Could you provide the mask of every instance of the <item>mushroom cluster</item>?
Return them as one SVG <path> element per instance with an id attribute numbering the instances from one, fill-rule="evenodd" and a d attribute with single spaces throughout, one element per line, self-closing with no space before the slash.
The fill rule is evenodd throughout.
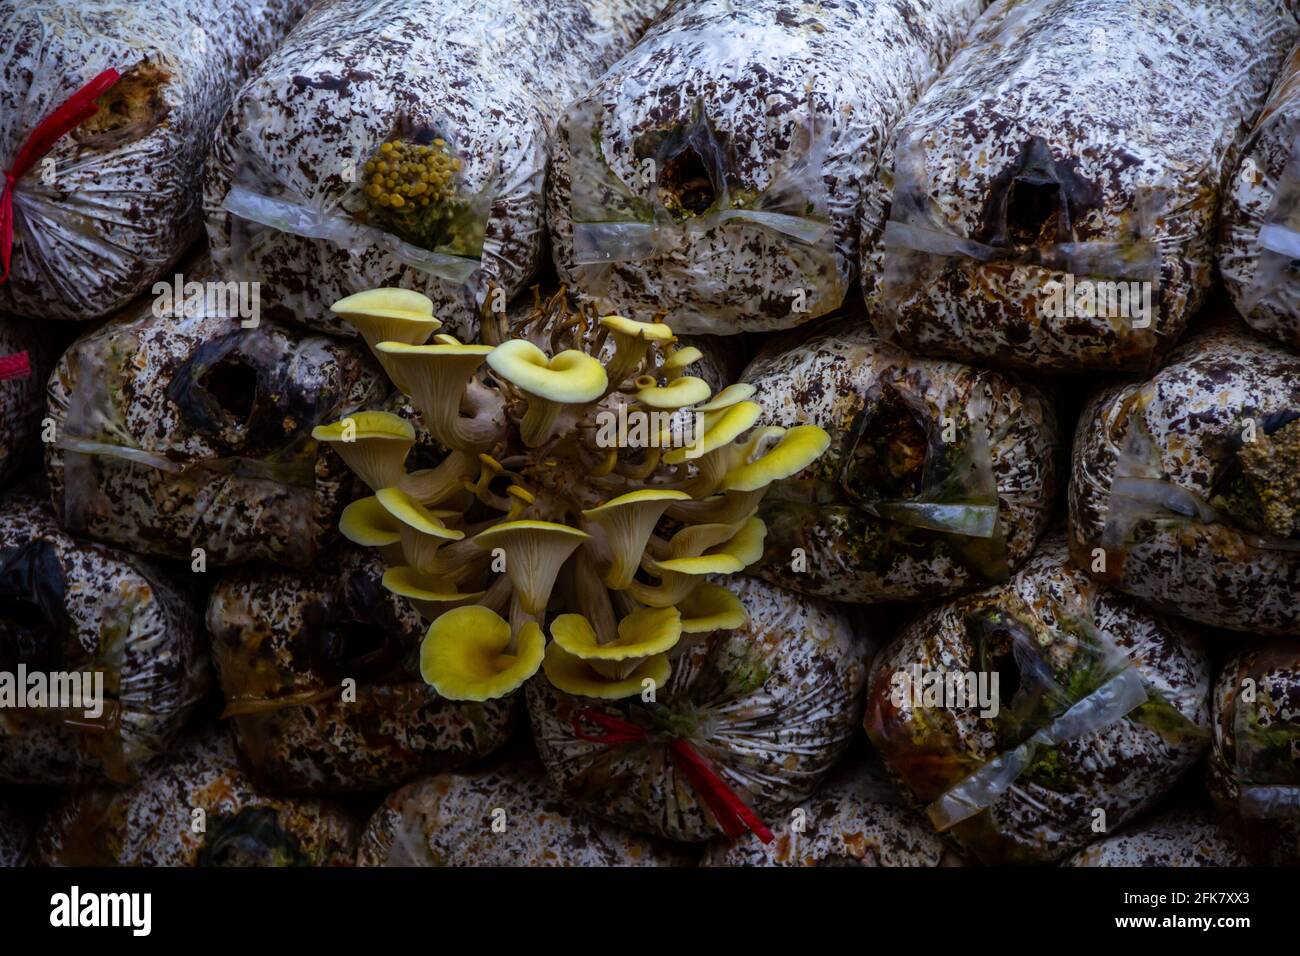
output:
<path id="1" fill-rule="evenodd" d="M 761 557 L 766 529 L 755 510 L 770 484 L 799 472 L 825 451 L 830 439 L 819 426 L 760 427 L 754 386 L 734 385 L 717 392 L 685 371 L 703 354 L 679 343 L 667 324 L 569 311 L 563 290 L 509 328 L 483 323 L 495 345 L 463 343 L 439 330 L 429 298 L 408 290 L 383 288 L 352 295 L 334 304 L 333 310 L 358 331 L 396 386 L 410 399 L 428 433 L 450 452 L 436 467 L 407 471 L 406 458 L 418 436 L 410 420 L 381 410 L 356 413 L 315 430 L 374 492 L 345 509 L 339 527 L 357 545 L 380 548 L 388 566 L 383 586 L 410 600 L 430 625 L 419 654 L 422 677 L 447 699 L 484 701 L 513 692 L 541 668 L 554 686 L 570 694 L 607 699 L 625 698 L 668 681 L 671 655 L 712 631 L 743 626 L 747 615 L 737 596 L 707 578 L 737 573 Z"/>

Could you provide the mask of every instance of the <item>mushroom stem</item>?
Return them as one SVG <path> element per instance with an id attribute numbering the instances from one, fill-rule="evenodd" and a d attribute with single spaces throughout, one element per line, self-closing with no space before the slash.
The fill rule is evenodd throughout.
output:
<path id="1" fill-rule="evenodd" d="M 579 548 L 575 559 L 573 576 L 576 594 L 577 610 L 585 616 L 592 627 L 600 644 L 610 643 L 618 637 L 617 621 L 608 591 L 600 578 L 588 552 L 589 548 Z"/>
<path id="2" fill-rule="evenodd" d="M 521 437 L 528 447 L 535 448 L 543 444 L 550 436 L 562 409 L 561 405 L 551 401 L 530 396 L 525 414 L 520 425 Z"/>
<path id="3" fill-rule="evenodd" d="M 472 477 L 479 468 L 479 462 L 473 454 L 454 449 L 443 461 L 433 468 L 419 470 L 403 475 L 396 485 L 425 506 L 431 506 L 442 502 L 462 489 L 462 482 Z"/>

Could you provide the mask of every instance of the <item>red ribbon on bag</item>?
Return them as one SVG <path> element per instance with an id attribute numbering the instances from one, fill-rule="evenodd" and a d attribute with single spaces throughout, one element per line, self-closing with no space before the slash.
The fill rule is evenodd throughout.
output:
<path id="1" fill-rule="evenodd" d="M 674 737 L 668 745 L 676 763 L 711 810 L 729 838 L 735 839 L 750 830 L 765 844 L 774 840 L 772 832 L 752 810 L 725 783 L 688 741 Z M 581 740 L 608 746 L 645 741 L 651 737 L 646 730 L 634 724 L 588 707 L 572 717 L 572 729 Z M 603 728 L 605 733 L 598 735 L 586 733 L 581 723 L 584 719 Z"/>
<path id="2" fill-rule="evenodd" d="M 29 353 L 25 350 L 0 356 L 0 381 L 28 377 L 31 373 L 31 366 Z"/>
<path id="3" fill-rule="evenodd" d="M 19 149 L 11 168 L 4 172 L 4 183 L 0 190 L 0 285 L 9 278 L 13 237 L 13 192 L 17 183 L 54 145 L 63 136 L 94 115 L 98 108 L 96 100 L 115 84 L 120 77 L 118 71 L 110 68 L 99 74 L 74 93 L 32 130 Z"/>

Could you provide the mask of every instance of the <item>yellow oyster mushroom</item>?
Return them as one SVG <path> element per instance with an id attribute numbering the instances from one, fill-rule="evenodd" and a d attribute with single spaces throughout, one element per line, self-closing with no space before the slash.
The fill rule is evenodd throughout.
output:
<path id="1" fill-rule="evenodd" d="M 395 414 L 379 411 L 355 412 L 332 424 L 314 427 L 311 437 L 320 442 L 329 443 L 351 469 L 374 491 L 397 484 L 403 474 L 406 457 L 416 440 L 415 429 L 409 421 Z"/>
<path id="2" fill-rule="evenodd" d="M 408 566 L 398 566 L 387 569 L 381 579 L 382 586 L 387 590 L 410 601 L 425 620 L 431 622 L 449 609 L 461 605 L 477 602 L 485 595 L 485 591 L 466 593 L 460 592 L 454 583 L 446 579 L 421 575 L 416 569 Z"/>
<path id="3" fill-rule="evenodd" d="M 695 411 L 704 412 L 714 412 L 727 408 L 749 399 L 756 393 L 756 387 L 748 383 L 737 383 L 727 386 L 708 401 L 695 407 Z"/>
<path id="4" fill-rule="evenodd" d="M 670 543 L 670 553 L 676 555 L 663 560 L 648 558 L 642 563 L 646 570 L 660 579 L 658 586 L 652 586 L 634 580 L 627 592 L 637 602 L 653 607 L 664 607 L 677 604 L 686 598 L 697 585 L 700 577 L 711 574 L 731 574 L 739 572 L 762 556 L 766 527 L 760 518 L 750 517 L 737 527 L 724 525 L 697 525 L 682 529 Z"/>
<path id="5" fill-rule="evenodd" d="M 655 385 L 641 388 L 635 393 L 636 400 L 642 404 L 655 409 L 669 409 L 673 410 L 697 404 L 710 396 L 711 390 L 707 383 L 697 377 L 685 376 L 674 380 L 664 387 Z"/>
<path id="6" fill-rule="evenodd" d="M 697 440 L 693 445 L 671 449 L 663 459 L 669 464 L 680 464 L 691 458 L 697 458 L 726 447 L 756 423 L 762 412 L 761 406 L 749 401 L 742 401 L 728 407 L 710 421 L 706 421 L 706 430 L 703 436 L 697 436 Z"/>
<path id="7" fill-rule="evenodd" d="M 617 386 L 636 370 L 645 357 L 650 342 L 666 344 L 673 340 L 674 335 L 670 327 L 664 324 L 639 322 L 616 314 L 600 318 L 600 324 L 612 334 L 615 342 L 615 354 L 605 369 L 609 383 Z"/>
<path id="8" fill-rule="evenodd" d="M 570 654 L 553 641 L 546 648 L 542 668 L 550 683 L 560 690 L 572 695 L 600 699 L 619 699 L 638 695 L 643 691 L 642 683 L 649 678 L 657 689 L 666 685 L 671 675 L 671 665 L 665 653 L 642 660 L 633 672 L 621 679 L 611 680 L 594 669 L 589 662 Z"/>
<path id="9" fill-rule="evenodd" d="M 420 669 L 423 679 L 448 700 L 483 701 L 502 697 L 517 689 L 538 671 L 545 653 L 545 638 L 537 623 L 526 622 L 513 642 L 509 624 L 491 609 L 470 605 L 446 611 L 431 624 L 420 648 Z"/>
<path id="10" fill-rule="evenodd" d="M 385 562 L 390 563 L 405 561 L 401 547 L 401 524 L 379 502 L 374 495 L 350 503 L 342 511 L 339 523 L 339 529 L 344 538 L 359 546 L 378 548 Z"/>
<path id="11" fill-rule="evenodd" d="M 399 524 L 400 541 L 406 562 L 422 574 L 435 575 L 446 566 L 447 562 L 438 560 L 440 547 L 447 541 L 458 541 L 464 538 L 464 532 L 447 527 L 441 516 L 422 505 L 408 493 L 396 487 L 377 490 L 375 497 L 379 503 Z"/>
<path id="12" fill-rule="evenodd" d="M 681 616 L 675 607 L 640 608 L 620 620 L 617 627 L 617 638 L 601 644 L 594 629 L 584 616 L 577 614 L 560 614 L 551 624 L 551 635 L 554 641 L 568 653 L 589 663 L 597 672 L 610 679 L 621 680 L 637 669 L 644 658 L 665 653 L 676 645 L 682 634 Z"/>
<path id="13" fill-rule="evenodd" d="M 701 350 L 693 346 L 674 349 L 664 360 L 661 367 L 664 376 L 671 381 L 681 376 L 686 368 L 703 358 L 704 356 Z"/>
<path id="14" fill-rule="evenodd" d="M 540 618 L 544 613 L 560 569 L 576 548 L 591 537 L 588 533 L 564 524 L 535 520 L 504 521 L 481 532 L 474 538 L 474 543 L 484 550 L 503 549 L 506 570 L 525 614 Z"/>
<path id="15" fill-rule="evenodd" d="M 395 484 L 423 505 L 430 506 L 442 503 L 463 490 L 463 483 L 479 472 L 480 464 L 476 455 L 454 449 L 434 468 L 422 469 L 402 475 Z"/>
<path id="16" fill-rule="evenodd" d="M 681 619 L 681 631 L 686 634 L 708 633 L 717 630 L 727 630 L 743 627 L 748 621 L 748 613 L 740 599 L 727 588 L 705 582 L 697 585 L 686 598 L 679 603 L 678 608 Z"/>
<path id="17" fill-rule="evenodd" d="M 604 543 L 608 551 L 609 567 L 602 576 L 606 587 L 621 591 L 629 586 L 641 561 L 648 541 L 665 509 L 674 502 L 691 500 L 683 491 L 653 488 L 635 491 L 618 496 L 596 507 L 583 512 L 583 516 L 602 530 Z"/>
<path id="18" fill-rule="evenodd" d="M 446 447 L 468 452 L 489 448 L 502 430 L 496 416 L 499 409 L 490 399 L 494 398 L 488 389 L 471 390 L 471 379 L 492 351 L 490 346 L 457 344 L 411 345 L 393 341 L 383 341 L 376 346 L 377 352 L 386 358 L 401 375 L 404 391 L 420 411 L 424 425 L 437 440 Z M 468 402 L 471 406 L 471 416 L 462 415 L 462 407 Z"/>
<path id="19" fill-rule="evenodd" d="M 528 406 L 520 427 L 521 438 L 528 447 L 537 447 L 549 438 L 564 406 L 591 402 L 599 398 L 605 391 L 607 384 L 606 371 L 597 359 L 571 348 L 549 359 L 541 349 L 524 339 L 513 339 L 495 347 L 487 357 L 488 364 L 499 376 L 528 395 Z"/>
<path id="20" fill-rule="evenodd" d="M 406 391 L 399 372 L 377 348 L 379 342 L 392 341 L 421 346 L 442 324 L 432 313 L 432 300 L 416 291 L 394 288 L 379 288 L 350 295 L 335 302 L 330 308 L 358 331 L 389 377 L 400 390 Z"/>

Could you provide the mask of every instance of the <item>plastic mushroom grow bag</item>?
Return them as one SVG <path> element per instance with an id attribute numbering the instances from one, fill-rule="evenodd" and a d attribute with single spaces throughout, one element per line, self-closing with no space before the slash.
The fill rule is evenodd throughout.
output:
<path id="1" fill-rule="evenodd" d="M 214 259 L 239 279 L 261 282 L 267 315 L 347 335 L 353 330 L 326 310 L 340 297 L 381 285 L 415 288 L 431 297 L 451 333 L 473 336 L 480 307 L 504 305 L 486 297 L 498 288 L 510 299 L 530 281 L 541 259 L 545 236 L 543 193 L 549 137 L 558 113 L 619 55 L 663 5 L 663 0 L 387 0 L 338 0 L 315 7 L 240 91 L 215 141 L 203 198 Z"/>
<path id="2" fill-rule="evenodd" d="M 45 505 L 35 497 L 11 492 L 0 508 L 0 781 L 33 784 L 69 784 L 103 780 L 126 782 L 136 779 L 145 763 L 165 752 L 209 686 L 207 663 L 189 593 L 164 570 L 125 553 L 71 538 L 56 526 Z"/>
<path id="3" fill-rule="evenodd" d="M 610 310 L 642 318 L 666 308 L 679 332 L 730 334 L 790 327 L 838 308 L 856 276 L 860 220 L 879 218 L 881 208 L 865 200 L 894 125 L 947 60 L 986 0 L 863 0 L 792 8 L 781 0 L 695 0 L 677 5 L 581 99 L 568 108 L 558 130 L 547 203 L 558 274 Z"/>
<path id="4" fill-rule="evenodd" d="M 803 472 L 773 486 L 759 511 L 768 527 L 764 559 L 756 572 L 784 586 L 838 600 L 860 602 L 927 599 L 1003 580 L 1028 557 L 1048 521 L 1056 484 L 1057 425 L 1050 405 L 1035 388 L 999 373 L 947 361 L 914 358 L 882 340 L 865 325 L 850 322 L 786 336 L 766 345 L 742 377 L 765 407 L 765 421 L 781 426 L 812 422 L 831 435 L 830 449 Z"/>
<path id="5" fill-rule="evenodd" d="M 1198 641 L 1180 622 L 1162 620 L 1068 565 L 1064 541 L 1051 536 L 1010 583 L 942 605 L 916 620 L 875 660 L 869 682 L 865 726 L 874 746 L 934 824 L 985 863 L 1030 863 L 1057 860 L 1142 812 L 1173 786 L 1179 775 L 1198 759 L 1209 739 L 1208 664 Z"/>
<path id="6" fill-rule="evenodd" d="M 420 679 L 413 659 L 427 627 L 409 602 L 382 587 L 383 563 L 377 554 L 350 549 L 328 557 L 319 571 L 305 574 L 251 567 L 230 572 L 218 581 L 208 604 L 207 618 L 216 668 L 237 742 L 257 786 L 268 792 L 325 792 L 392 789 L 419 774 L 454 768 L 496 749 L 509 737 L 514 711 L 513 697 L 477 703 L 446 701 Z"/>
<path id="7" fill-rule="evenodd" d="M 0 166 L 17 177 L 5 200 L 12 212 L 12 261 L 1 262 L 0 311 L 46 318 L 82 320 L 106 316 L 125 306 L 173 263 L 201 232 L 200 178 L 211 137 L 236 88 L 309 6 L 309 0 L 109 0 L 5 0 L 0 3 Z M 0 247 L 9 232 L 0 214 Z"/>
<path id="8" fill-rule="evenodd" d="M 1213 690 L 1213 744 L 1206 774 L 1209 791 L 1253 862 L 1300 866 L 1300 648 L 1292 641 L 1277 641 L 1238 652 L 1225 662 Z"/>
<path id="9" fill-rule="evenodd" d="M 412 783 L 393 793 L 376 812 L 362 834 L 357 860 L 358 866 L 492 866 L 523 867 L 546 866 L 656 866 L 689 865 L 694 861 L 685 849 L 651 838 L 643 837 L 574 809 L 552 786 L 540 764 L 530 759 L 475 773 L 439 775 Z"/>
<path id="10" fill-rule="evenodd" d="M 1249 861 L 1241 852 L 1231 834 L 1215 824 L 1210 815 L 1200 810 L 1178 809 L 1160 815 L 1086 847 L 1064 862 L 1066 867 L 1226 867 L 1247 865 Z"/>
<path id="11" fill-rule="evenodd" d="M 669 680 L 628 701 L 606 701 L 564 693 L 540 678 L 527 685 L 535 742 L 552 781 L 571 801 L 594 814 L 643 832 L 686 841 L 703 841 L 721 834 L 738 838 L 748 829 L 767 842 L 771 828 L 811 795 L 849 744 L 859 717 L 870 647 L 840 610 L 828 604 L 752 579 L 740 579 L 735 586 L 750 618 L 744 627 L 700 635 L 673 657 Z"/>
<path id="12" fill-rule="evenodd" d="M 48 373 L 49 359 L 47 350 L 26 321 L 18 319 L 0 319 L 0 482 L 14 474 L 34 445 L 40 417 L 44 407 L 44 373 Z"/>
<path id="13" fill-rule="evenodd" d="M 1194 621 L 1259 634 L 1300 634 L 1300 384 L 1300 356 L 1259 340 L 1234 323 L 1215 326 L 1180 347 L 1166 366 L 1148 381 L 1103 390 L 1083 412 L 1075 441 L 1070 498 L 1071 549 L 1076 563 L 1119 589 Z"/>
<path id="14" fill-rule="evenodd" d="M 0 868 L 27 866 L 33 862 L 33 827 L 26 815 L 0 799 Z"/>
<path id="15" fill-rule="evenodd" d="M 967 44 L 899 126 L 892 152 L 893 194 L 889 220 L 873 237 L 864 224 L 862 273 L 865 298 L 879 328 L 913 350 L 1037 370 L 1145 369 L 1173 345 L 1210 286 L 1220 191 L 1282 59 L 1300 34 L 1300 25 L 1286 0 L 1175 0 L 1154 5 L 1144 0 L 999 0 L 984 14 Z"/>
<path id="16" fill-rule="evenodd" d="M 37 836 L 42 863 L 53 866 L 147 866 L 170 867 L 225 866 L 296 867 L 353 865 L 359 826 L 346 810 L 330 802 L 309 798 L 273 798 L 258 793 L 238 766 L 235 750 L 223 728 L 191 735 L 170 759 L 151 768 L 137 784 L 125 789 L 91 788 L 71 793 L 54 808 Z"/>
<path id="17" fill-rule="evenodd" d="M 700 861 L 702 866 L 841 866 L 932 867 L 949 864 L 951 857 L 942 840 L 913 808 L 905 806 L 900 795 L 870 761 L 850 757 L 843 761 L 823 786 L 791 812 L 778 827 L 775 840 L 766 844 L 751 838 L 713 841 Z"/>
<path id="18" fill-rule="evenodd" d="M 215 566 L 262 559 L 293 567 L 309 567 L 334 536 L 338 515 L 353 493 L 353 477 L 339 457 L 310 437 L 314 426 L 383 399 L 390 389 L 362 347 L 262 320 L 251 327 L 222 308 L 188 301 L 184 307 L 151 301 L 81 337 L 62 357 L 48 385 L 48 412 L 56 427 L 56 441 L 46 446 L 47 469 L 56 510 L 65 529 L 137 550 Z"/>
<path id="19" fill-rule="evenodd" d="M 1244 148 L 1241 162 L 1225 191 L 1217 261 L 1227 289 L 1239 313 L 1254 329 L 1300 349 L 1300 281 L 1295 264 L 1300 258 L 1300 152 L 1296 147 L 1300 124 L 1300 47 L 1294 49 L 1276 80 L 1271 95 L 1256 120 Z"/>

